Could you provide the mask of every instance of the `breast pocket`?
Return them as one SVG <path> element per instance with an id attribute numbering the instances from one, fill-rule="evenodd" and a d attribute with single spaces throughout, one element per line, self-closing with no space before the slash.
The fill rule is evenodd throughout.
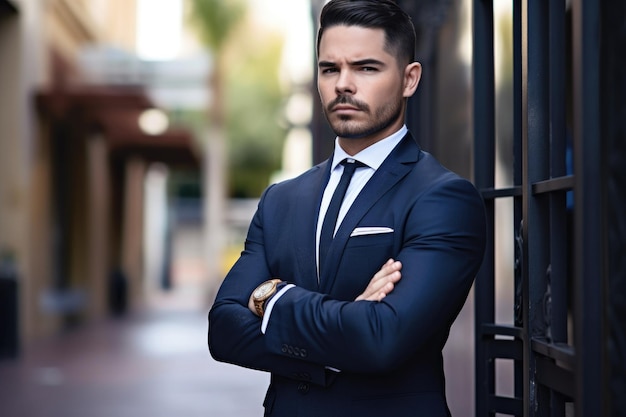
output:
<path id="1" fill-rule="evenodd" d="M 393 245 L 394 231 L 388 231 L 390 232 L 353 234 L 348 241 L 347 248 L 356 247 L 375 247 L 388 246 L 392 247 Z M 357 229 L 355 233 L 359 233 Z"/>
<path id="2" fill-rule="evenodd" d="M 341 299 L 352 300 L 358 295 L 364 291 L 374 274 L 379 271 L 383 264 L 390 258 L 394 257 L 394 233 L 382 233 L 378 234 L 363 235 L 350 237 L 343 253 L 335 283 L 334 291 L 338 291 L 335 295 Z"/>
<path id="3" fill-rule="evenodd" d="M 369 273 L 368 281 L 382 266 L 388 259 L 395 256 L 393 252 L 394 246 L 394 232 L 389 233 L 384 233 L 353 236 L 349 238 L 344 254 L 343 258 L 349 267 L 355 267 L 358 269 L 358 265 L 366 266 Z"/>

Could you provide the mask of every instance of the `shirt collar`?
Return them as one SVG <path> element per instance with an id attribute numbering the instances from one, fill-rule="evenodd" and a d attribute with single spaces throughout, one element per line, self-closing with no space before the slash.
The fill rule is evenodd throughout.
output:
<path id="1" fill-rule="evenodd" d="M 391 135 L 371 145 L 353 156 L 347 154 L 341 147 L 338 142 L 338 137 L 335 140 L 334 152 L 331 171 L 335 169 L 340 162 L 347 158 L 358 160 L 374 170 L 378 169 L 385 159 L 408 132 L 407 126 L 403 124 L 402 128 Z"/>

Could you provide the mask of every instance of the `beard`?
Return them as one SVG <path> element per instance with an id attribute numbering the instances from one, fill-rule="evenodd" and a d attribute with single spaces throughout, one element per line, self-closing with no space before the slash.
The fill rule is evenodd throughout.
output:
<path id="1" fill-rule="evenodd" d="M 368 104 L 354 99 L 348 96 L 340 96 L 324 107 L 324 113 L 334 133 L 339 137 L 349 139 L 361 139 L 375 134 L 384 130 L 397 121 L 402 116 L 402 101 L 389 102 L 378 108 L 372 113 Z M 369 116 L 365 121 L 354 120 L 354 118 L 346 115 L 340 116 L 335 120 L 331 119 L 332 109 L 338 104 L 346 104 L 355 107 Z"/>

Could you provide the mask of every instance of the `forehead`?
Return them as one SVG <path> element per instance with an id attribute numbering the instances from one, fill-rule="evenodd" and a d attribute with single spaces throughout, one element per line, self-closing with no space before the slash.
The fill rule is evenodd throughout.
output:
<path id="1" fill-rule="evenodd" d="M 382 60 L 394 59 L 385 49 L 385 32 L 381 29 L 366 28 L 357 26 L 341 26 L 333 26 L 325 30 L 320 40 L 319 49 L 319 55 L 318 59 L 321 61 L 344 59 L 354 60 L 368 58 L 376 58 Z"/>

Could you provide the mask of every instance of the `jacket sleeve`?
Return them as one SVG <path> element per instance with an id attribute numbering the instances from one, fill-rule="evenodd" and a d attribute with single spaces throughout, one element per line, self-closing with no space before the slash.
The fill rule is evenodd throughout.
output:
<path id="1" fill-rule="evenodd" d="M 266 262 L 263 233 L 262 205 L 269 189 L 264 194 L 250 226 L 242 254 L 225 278 L 209 313 L 208 345 L 212 356 L 217 360 L 257 370 L 269 371 L 291 379 L 308 381 L 321 385 L 326 385 L 326 371 L 324 366 L 285 355 L 280 350 L 276 352 L 269 349 L 261 331 L 261 320 L 247 308 L 249 296 L 257 285 L 272 277 Z"/>
<path id="2" fill-rule="evenodd" d="M 402 262 L 402 278 L 393 291 L 380 302 L 359 301 L 351 302 L 334 300 L 327 296 L 297 287 L 290 290 L 276 303 L 265 335 L 267 352 L 303 360 L 293 352 L 306 352 L 306 360 L 351 372 L 386 372 L 397 368 L 421 350 L 440 350 L 444 345 L 449 329 L 464 303 L 483 258 L 486 232 L 485 214 L 482 199 L 472 185 L 465 180 L 458 178 L 436 184 L 416 199 L 403 220 L 401 249 L 394 258 Z"/>

